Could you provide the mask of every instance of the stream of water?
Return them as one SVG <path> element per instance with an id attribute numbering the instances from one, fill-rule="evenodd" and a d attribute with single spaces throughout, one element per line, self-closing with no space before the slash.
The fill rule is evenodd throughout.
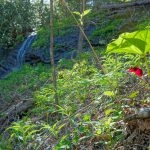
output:
<path id="1" fill-rule="evenodd" d="M 36 34 L 34 33 L 32 33 L 32 34 L 27 37 L 27 38 L 23 43 L 18 52 L 17 57 L 17 67 L 20 68 L 24 62 L 25 58 L 25 55 L 28 50 L 35 39 L 36 38 Z"/>
<path id="2" fill-rule="evenodd" d="M 33 42 L 36 38 L 36 32 L 35 34 L 34 32 L 30 34 L 25 40 L 19 49 L 17 50 L 9 56 L 8 57 L 6 61 L 3 62 L 5 63 L 0 64 L 0 79 L 5 77 L 7 74 L 14 70 L 17 70 L 21 68 L 25 61 L 25 54 L 29 51 L 31 46 Z"/>

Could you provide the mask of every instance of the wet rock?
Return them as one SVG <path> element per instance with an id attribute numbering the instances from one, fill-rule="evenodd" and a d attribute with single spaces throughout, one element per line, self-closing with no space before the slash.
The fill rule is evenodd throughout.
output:
<path id="1" fill-rule="evenodd" d="M 55 54 L 54 58 L 55 62 L 56 62 L 63 58 L 70 59 L 74 58 L 76 56 L 76 52 L 75 52 L 77 49 L 78 41 L 79 31 L 78 27 L 72 27 L 68 30 L 70 30 L 70 32 L 64 35 L 62 35 L 55 37 L 54 41 L 55 45 L 54 46 Z M 43 47 L 34 49 L 36 48 L 30 50 L 26 55 L 26 62 L 31 63 L 31 64 L 35 62 L 35 63 L 39 61 L 45 63 L 50 63 L 49 47 Z M 95 29 L 95 26 L 90 24 L 85 27 L 85 31 L 88 36 L 90 36 Z M 89 48 L 89 46 L 84 38 L 83 46 L 85 50 Z M 98 39 L 97 44 L 99 41 Z M 96 41 L 95 39 L 94 41 Z"/>

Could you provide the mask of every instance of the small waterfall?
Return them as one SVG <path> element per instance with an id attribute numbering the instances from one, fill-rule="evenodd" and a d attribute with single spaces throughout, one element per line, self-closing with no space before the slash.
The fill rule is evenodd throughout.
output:
<path id="1" fill-rule="evenodd" d="M 0 79 L 4 78 L 6 75 L 15 70 L 16 70 L 20 69 L 23 64 L 25 61 L 25 56 L 26 52 L 28 52 L 33 42 L 36 38 L 36 33 L 33 33 L 29 35 L 18 50 L 16 49 L 12 54 L 11 52 L 10 56 L 8 56 L 7 60 L 6 60 L 2 63 L 0 65 Z"/>
<path id="2" fill-rule="evenodd" d="M 25 58 L 25 54 L 28 50 L 31 45 L 35 39 L 36 38 L 36 34 L 35 33 L 31 33 L 33 34 L 29 35 L 20 48 L 17 55 L 17 67 L 20 68 L 24 62 Z"/>

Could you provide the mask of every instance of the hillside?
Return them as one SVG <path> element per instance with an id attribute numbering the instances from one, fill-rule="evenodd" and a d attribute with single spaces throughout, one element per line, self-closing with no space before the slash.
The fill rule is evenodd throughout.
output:
<path id="1" fill-rule="evenodd" d="M 49 5 L 42 3 L 28 3 L 28 8 L 24 3 L 8 2 L 4 0 L 0 7 L 6 9 L 2 11 L 6 13 L 9 5 L 15 13 L 15 5 L 21 15 L 20 4 L 23 8 L 25 20 L 29 22 L 28 26 L 23 20 L 18 25 L 11 26 L 14 31 L 11 37 L 9 30 L 0 41 L 0 103 L 0 150 L 65 150 L 135 150 L 148 150 L 150 146 L 150 50 L 149 40 L 150 36 L 149 21 L 149 15 L 150 1 L 139 1 L 120 2 L 116 1 L 103 2 L 95 1 L 86 1 L 85 6 L 80 11 L 79 6 L 84 6 L 84 0 L 80 3 L 73 0 L 63 4 L 63 3 L 54 2 L 54 14 L 53 30 L 49 28 Z M 52 32 L 54 32 L 54 58 L 49 54 L 52 50 L 52 41 L 51 43 Z M 10 14 L 3 13 L 4 17 Z M 67 6 L 72 11 L 68 12 Z M 51 62 L 53 58 L 55 65 Z M 30 18 L 31 14 L 27 13 L 35 14 Z M 17 23 L 17 19 L 13 21 Z M 54 81 L 56 78 L 56 86 Z M 0 25 L 4 28 L 3 24 Z"/>

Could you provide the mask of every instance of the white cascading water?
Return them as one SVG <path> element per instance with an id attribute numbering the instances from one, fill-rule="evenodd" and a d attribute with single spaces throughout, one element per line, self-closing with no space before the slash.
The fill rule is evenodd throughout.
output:
<path id="1" fill-rule="evenodd" d="M 14 54 L 10 55 L 6 61 L 2 64 L 0 64 L 0 79 L 5 77 L 6 75 L 12 71 L 20 69 L 25 61 L 25 54 L 29 51 L 31 46 L 33 42 L 36 38 L 36 32 L 35 34 L 34 32 L 30 34 L 25 40 L 21 46 Z"/>
<path id="2" fill-rule="evenodd" d="M 28 50 L 35 39 L 36 37 L 36 33 L 32 33 L 32 35 L 31 33 L 23 43 L 18 52 L 17 57 L 17 67 L 19 67 L 20 68 L 24 62 L 25 58 L 25 55 Z"/>

